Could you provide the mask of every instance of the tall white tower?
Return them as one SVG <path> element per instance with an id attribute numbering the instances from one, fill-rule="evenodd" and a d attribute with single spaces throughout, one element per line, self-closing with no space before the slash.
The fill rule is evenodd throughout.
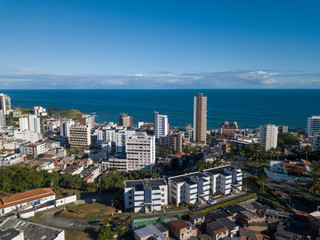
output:
<path id="1" fill-rule="evenodd" d="M 320 133 L 320 116 L 310 116 L 312 117 L 308 117 L 308 124 L 307 126 L 308 136 L 311 137 L 315 136 L 317 133 Z"/>
<path id="2" fill-rule="evenodd" d="M 168 116 L 166 115 L 159 115 L 159 113 L 155 111 L 154 114 L 154 128 L 155 138 L 158 139 L 159 139 L 160 136 L 167 136 L 168 134 Z"/>
<path id="3" fill-rule="evenodd" d="M 268 124 L 266 125 L 261 125 L 260 128 L 260 136 L 259 140 L 260 144 L 264 146 L 266 150 L 267 151 L 271 149 L 272 148 L 276 148 L 277 146 L 278 131 L 278 127 L 276 125 L 272 124 Z"/>

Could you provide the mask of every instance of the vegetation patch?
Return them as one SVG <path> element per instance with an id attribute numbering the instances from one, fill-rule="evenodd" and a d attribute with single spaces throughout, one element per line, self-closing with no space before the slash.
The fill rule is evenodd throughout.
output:
<path id="1" fill-rule="evenodd" d="M 292 212 L 296 211 L 287 203 L 280 198 L 274 191 L 270 189 L 265 189 L 267 190 L 262 191 L 259 198 L 260 198 L 260 200 L 265 202 L 270 205 L 271 205 L 275 208 L 279 207 L 282 208 L 283 208 L 291 212 Z"/>
<path id="2" fill-rule="evenodd" d="M 105 218 L 107 216 L 111 216 L 113 211 L 115 214 L 115 209 L 111 207 L 101 203 L 96 202 L 96 203 L 85 204 L 70 206 L 68 207 L 57 215 L 57 217 L 82 220 L 101 220 Z"/>
<path id="3" fill-rule="evenodd" d="M 237 203 L 239 203 L 253 198 L 257 197 L 257 193 L 251 193 L 251 194 L 235 199 L 219 204 L 209 207 L 208 208 L 193 212 L 196 213 L 204 213 L 204 214 L 218 209 L 222 207 L 223 207 Z"/>

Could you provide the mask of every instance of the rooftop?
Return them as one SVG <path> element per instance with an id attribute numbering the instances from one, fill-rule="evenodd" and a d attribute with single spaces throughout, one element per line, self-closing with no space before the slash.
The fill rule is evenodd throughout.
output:
<path id="1" fill-rule="evenodd" d="M 164 185 L 166 185 L 166 182 L 164 178 L 159 178 L 161 179 L 150 179 L 136 180 L 132 180 L 126 181 L 124 182 L 125 186 L 125 188 L 135 188 L 135 191 L 144 191 L 142 190 L 146 187 L 150 187 L 154 190 L 160 189 L 159 188 L 159 186 Z"/>
<path id="2" fill-rule="evenodd" d="M 47 226 L 38 224 L 23 220 L 19 219 L 11 218 L 7 218 L 4 222 L 0 224 L 0 231 L 4 232 L 9 230 L 14 230 L 23 231 L 24 235 L 24 239 L 41 240 L 45 239 L 46 240 L 54 239 L 58 236 L 57 235 L 64 231 L 64 230 Z"/>
<path id="3" fill-rule="evenodd" d="M 182 220 L 177 220 L 175 221 L 170 221 L 168 224 L 175 228 L 179 229 L 183 229 L 189 227 L 189 224 Z"/>
<path id="4" fill-rule="evenodd" d="M 19 204 L 36 200 L 42 198 L 51 196 L 55 194 L 51 188 L 39 188 L 41 189 L 37 189 L 21 193 L 19 193 L 12 195 L 8 197 L 5 197 L 0 200 L 0 209 L 12 206 Z"/>
<path id="5" fill-rule="evenodd" d="M 140 238 L 144 238 L 150 236 L 154 236 L 158 237 L 155 239 L 164 240 L 168 238 L 162 233 L 162 232 L 158 230 L 158 228 L 153 225 L 150 225 L 143 228 L 136 230 L 135 229 L 135 234 L 137 234 Z"/>
<path id="6" fill-rule="evenodd" d="M 204 173 L 200 172 L 196 172 L 194 173 L 190 173 L 182 175 L 171 177 L 170 176 L 169 180 L 179 183 L 182 182 L 186 182 L 190 180 L 190 178 L 195 178 L 204 179 L 202 178 L 207 177 Z M 196 183 L 191 183 L 194 184 Z"/>
<path id="7" fill-rule="evenodd" d="M 218 221 L 214 221 L 207 225 L 207 229 L 208 227 L 210 231 L 211 230 L 213 233 L 218 234 L 223 232 L 228 231 L 228 228 Z"/>

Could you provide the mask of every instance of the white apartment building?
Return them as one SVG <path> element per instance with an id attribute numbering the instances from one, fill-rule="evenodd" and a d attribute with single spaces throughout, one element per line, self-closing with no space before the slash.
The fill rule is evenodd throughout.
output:
<path id="1" fill-rule="evenodd" d="M 74 124 L 75 126 L 75 121 L 71 119 L 70 119 L 66 120 L 67 121 L 61 123 L 60 126 L 60 136 L 62 136 L 68 138 L 70 135 L 70 126 L 71 128 Z"/>
<path id="2" fill-rule="evenodd" d="M 168 134 L 168 116 L 166 115 L 159 115 L 159 113 L 155 111 L 154 114 L 154 131 L 156 140 L 159 139 L 160 136 L 167 136 Z"/>
<path id="3" fill-rule="evenodd" d="M 37 132 L 41 133 L 41 125 L 40 118 L 39 118 L 35 115 L 27 115 L 29 116 L 21 117 L 19 119 L 19 123 L 20 131 L 30 131 Z"/>
<path id="4" fill-rule="evenodd" d="M 29 131 L 27 130 L 23 131 L 15 130 L 14 133 L 14 137 L 17 141 L 17 139 L 22 140 L 29 142 L 34 143 L 41 140 L 43 138 L 41 133 L 34 131 Z"/>
<path id="5" fill-rule="evenodd" d="M 150 136 L 143 132 L 139 133 L 137 133 L 131 136 L 131 138 L 127 139 L 126 146 L 126 153 L 128 164 L 128 170 L 130 171 L 141 170 L 146 171 L 150 171 L 152 170 L 152 166 L 155 162 L 155 138 L 154 136 Z"/>
<path id="6" fill-rule="evenodd" d="M 162 207 L 168 206 L 168 187 L 167 183 L 163 177 L 159 179 L 148 179 L 140 180 L 124 181 L 124 194 L 125 210 L 128 211 L 147 213 L 155 212 L 160 211 Z"/>
<path id="7" fill-rule="evenodd" d="M 42 106 L 34 106 L 33 109 L 34 114 L 37 116 L 46 116 L 48 115 L 45 107 L 44 109 Z"/>
<path id="8" fill-rule="evenodd" d="M 318 133 L 320 133 L 320 116 L 310 116 L 312 117 L 308 117 L 308 123 L 307 128 L 308 136 L 311 137 L 315 136 Z"/>
<path id="9" fill-rule="evenodd" d="M 193 141 L 200 143 L 206 143 L 207 122 L 207 97 L 200 93 L 199 95 L 194 97 L 194 102 L 193 123 Z"/>
<path id="10" fill-rule="evenodd" d="M 169 194 L 169 202 L 177 205 L 178 207 L 180 203 L 193 204 L 197 202 L 200 203 L 209 201 L 210 187 L 210 177 L 204 173 L 200 172 L 194 172 L 196 173 L 191 173 L 172 177 L 168 178 Z"/>
<path id="11" fill-rule="evenodd" d="M 24 161 L 24 156 L 20 154 L 1 154 L 0 157 L 0 166 L 5 166 L 14 165 L 20 163 Z"/>
<path id="12" fill-rule="evenodd" d="M 128 130 L 123 127 L 109 128 L 108 126 L 107 128 L 103 128 L 99 130 L 97 136 L 98 134 L 97 139 L 100 143 L 105 142 L 109 142 L 110 140 L 111 144 L 115 147 L 115 152 L 118 153 L 125 153 L 125 151 L 126 141 L 135 134 L 135 130 Z"/>
<path id="13" fill-rule="evenodd" d="M 261 125 L 260 128 L 260 132 L 259 143 L 264 146 L 265 150 L 267 151 L 271 149 L 272 148 L 276 148 L 277 146 L 278 131 L 278 127 L 276 125 L 272 124 L 269 124 L 265 125 Z"/>
<path id="14" fill-rule="evenodd" d="M 69 143 L 71 147 L 87 147 L 91 145 L 91 131 L 90 126 L 82 125 L 77 125 L 70 127 L 69 138 Z"/>
<path id="15" fill-rule="evenodd" d="M 21 153 L 29 155 L 37 155 L 42 154 L 47 152 L 48 150 L 47 146 L 45 142 L 37 142 L 33 144 L 21 145 L 20 148 Z"/>
<path id="16" fill-rule="evenodd" d="M 225 195 L 237 193 L 241 191 L 242 187 L 242 183 L 243 175 L 240 169 L 230 165 L 228 166 L 220 167 L 209 169 L 204 170 L 204 173 L 210 176 L 210 186 L 211 194 L 220 193 L 224 194 Z"/>
<path id="17" fill-rule="evenodd" d="M 0 114 L 9 114 L 9 110 L 11 110 L 11 100 L 9 96 L 2 93 L 0 95 Z"/>

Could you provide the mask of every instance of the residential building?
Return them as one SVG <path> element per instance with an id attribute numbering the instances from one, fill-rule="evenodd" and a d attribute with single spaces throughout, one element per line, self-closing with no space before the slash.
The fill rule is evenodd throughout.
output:
<path id="1" fill-rule="evenodd" d="M 193 226 L 182 220 L 175 220 L 177 221 L 172 221 L 168 222 L 168 227 L 171 235 L 180 240 L 186 240 L 197 236 L 197 229 L 193 227 Z"/>
<path id="2" fill-rule="evenodd" d="M 320 133 L 317 134 L 316 133 L 313 139 L 313 143 L 312 141 L 313 148 L 315 151 L 319 151 L 320 149 Z"/>
<path id="3" fill-rule="evenodd" d="M 169 239 L 169 234 L 167 229 L 165 233 L 164 233 L 158 229 L 159 228 L 155 225 L 149 225 L 145 227 L 134 231 L 134 239 L 137 240 L 145 240 L 154 239 L 161 240 L 165 240 Z M 166 228 L 163 226 L 162 224 L 162 228 Z M 168 233 L 167 234 L 167 235 L 164 234 Z"/>
<path id="4" fill-rule="evenodd" d="M 2 216 L 11 213 L 15 211 L 24 210 L 32 208 L 35 206 L 43 204 L 50 201 L 55 200 L 56 196 L 52 189 L 50 188 L 40 188 L 33 190 L 29 191 L 12 195 L 8 197 L 5 197 L 0 200 L 0 216 Z"/>
<path id="5" fill-rule="evenodd" d="M 215 240 L 224 239 L 224 238 L 229 236 L 229 230 L 225 225 L 218 221 L 214 221 L 206 225 L 206 231 L 209 235 L 213 236 L 213 239 Z"/>
<path id="6" fill-rule="evenodd" d="M 105 161 L 106 168 L 105 170 L 112 168 L 116 168 L 118 172 L 119 171 L 128 171 L 128 166 L 126 157 L 120 156 L 116 155 L 118 156 L 114 156 L 110 157 L 107 161 Z"/>
<path id="7" fill-rule="evenodd" d="M 9 110 L 11 110 L 11 100 L 9 96 L 2 93 L 0 95 L 0 114 L 9 114 Z"/>
<path id="8" fill-rule="evenodd" d="M 191 173 L 172 177 L 168 177 L 169 193 L 169 202 L 175 204 L 178 206 L 182 203 L 190 204 L 206 202 L 209 200 L 210 186 L 210 177 L 204 173 L 200 172 Z"/>
<path id="9" fill-rule="evenodd" d="M 311 137 L 315 136 L 318 133 L 320 133 L 320 116 L 310 116 L 312 117 L 308 117 L 308 123 L 307 128 L 308 136 Z"/>
<path id="10" fill-rule="evenodd" d="M 206 143 L 207 120 L 207 97 L 203 96 L 202 92 L 199 95 L 194 97 L 194 102 L 193 123 L 193 141 L 197 142 L 198 143 Z"/>
<path id="11" fill-rule="evenodd" d="M 140 212 L 147 213 L 153 212 L 160 211 L 162 207 L 168 206 L 168 187 L 167 183 L 163 177 L 159 179 L 155 179 L 133 180 L 124 182 L 124 197 L 125 207 L 126 211 Z"/>
<path id="12" fill-rule="evenodd" d="M 19 123 L 20 131 L 29 131 L 41 133 L 42 131 L 41 122 L 39 117 L 36 116 L 38 115 L 27 115 L 29 116 L 21 117 L 19 119 Z"/>
<path id="13" fill-rule="evenodd" d="M 40 166 L 35 169 L 38 171 L 45 170 L 49 172 L 50 173 L 54 171 L 55 169 L 55 167 L 54 162 L 46 162 L 40 165 Z"/>
<path id="14" fill-rule="evenodd" d="M 100 168 L 96 166 L 92 166 L 90 167 L 85 169 L 80 173 L 80 177 L 84 179 L 82 180 L 87 183 L 95 182 L 100 174 Z"/>
<path id="15" fill-rule="evenodd" d="M 147 135 L 145 132 L 140 132 L 131 136 L 131 138 L 127 139 L 126 146 L 126 154 L 128 165 L 128 170 L 131 171 L 139 170 L 148 171 L 152 170 L 152 167 L 155 162 L 155 138 L 156 137 Z"/>
<path id="16" fill-rule="evenodd" d="M 178 133 L 176 134 L 172 134 L 168 136 L 168 149 L 173 152 L 180 153 L 178 152 L 183 152 L 183 147 L 182 149 L 183 143 L 183 137 L 182 133 Z"/>
<path id="17" fill-rule="evenodd" d="M 189 214 L 189 218 L 192 224 L 195 225 L 200 225 L 205 222 L 205 215 L 202 213 L 195 213 L 190 215 Z"/>
<path id="18" fill-rule="evenodd" d="M 69 143 L 71 147 L 87 147 L 91 145 L 91 134 L 90 136 L 91 131 L 89 126 L 83 125 L 77 125 L 70 127 L 69 138 Z"/>
<path id="19" fill-rule="evenodd" d="M 89 115 L 85 115 L 81 113 L 80 113 L 78 114 L 77 115 L 77 120 L 80 125 L 86 125 L 90 127 L 90 129 L 94 127 L 95 125 L 95 116 Z"/>
<path id="20" fill-rule="evenodd" d="M 159 115 L 159 113 L 155 111 L 153 115 L 154 117 L 154 131 L 156 140 L 158 140 L 160 136 L 167 136 L 168 134 L 168 128 L 169 130 L 168 121 L 168 116 L 166 115 Z"/>
<path id="21" fill-rule="evenodd" d="M 6 114 L 0 114 L 0 128 L 2 128 L 6 126 Z"/>
<path id="22" fill-rule="evenodd" d="M 210 189 L 212 194 L 217 193 L 221 193 L 225 195 L 229 194 L 233 194 L 241 191 L 242 187 L 242 178 L 243 178 L 242 174 L 241 169 L 229 165 L 229 166 L 220 167 L 216 168 L 208 169 L 204 170 L 204 173 L 210 176 Z"/>
<path id="23" fill-rule="evenodd" d="M 34 106 L 33 109 L 34 114 L 37 116 L 46 116 L 48 115 L 45 107 L 44 109 L 42 106 Z"/>
<path id="24" fill-rule="evenodd" d="M 70 126 L 71 128 L 74 124 L 75 126 L 75 124 L 74 120 L 70 119 L 66 120 L 66 121 L 61 123 L 60 126 L 60 136 L 66 137 L 67 139 L 70 135 Z"/>
<path id="25" fill-rule="evenodd" d="M 8 166 L 17 164 L 23 162 L 25 157 L 24 155 L 13 153 L 15 154 L 1 154 L 0 157 L 0 166 Z"/>
<path id="26" fill-rule="evenodd" d="M 67 167 L 62 171 L 60 172 L 61 174 L 70 173 L 72 175 L 79 175 L 84 169 L 84 165 L 71 165 Z"/>
<path id="27" fill-rule="evenodd" d="M 120 113 L 119 122 L 119 126 L 121 126 L 127 129 L 129 128 L 130 129 L 134 128 L 133 127 L 132 120 L 132 116 L 128 116 L 126 113 L 122 113 L 121 115 Z"/>
<path id="28" fill-rule="evenodd" d="M 41 133 L 34 131 L 29 131 L 27 130 L 23 131 L 15 130 L 14 133 L 14 138 L 17 140 L 25 140 L 23 141 L 34 143 L 38 141 L 42 140 L 42 137 L 43 138 Z"/>
<path id="29" fill-rule="evenodd" d="M 219 125 L 219 133 L 222 134 L 223 134 L 228 137 L 233 137 L 235 132 L 238 131 L 238 127 L 237 122 L 230 123 L 227 121 L 225 121 L 225 122 Z"/>
<path id="30" fill-rule="evenodd" d="M 281 133 L 288 133 L 288 126 L 279 126 L 278 128 L 278 132 Z"/>
<path id="31" fill-rule="evenodd" d="M 24 220 L 10 217 L 4 220 L 0 225 L 0 239 L 17 240 L 25 239 L 25 240 L 29 239 L 36 240 L 65 240 L 65 234 L 64 230 L 39 224 Z"/>
<path id="32" fill-rule="evenodd" d="M 259 143 L 264 146 L 265 150 L 267 151 L 271 149 L 272 148 L 276 148 L 277 146 L 278 132 L 278 128 L 276 125 L 272 124 L 269 124 L 265 125 L 261 125 L 260 128 L 260 134 Z"/>
<path id="33" fill-rule="evenodd" d="M 27 144 L 21 145 L 20 148 L 21 153 L 28 155 L 39 155 L 47 152 L 48 150 L 48 149 L 45 142 L 35 142 L 37 143 Z"/>

